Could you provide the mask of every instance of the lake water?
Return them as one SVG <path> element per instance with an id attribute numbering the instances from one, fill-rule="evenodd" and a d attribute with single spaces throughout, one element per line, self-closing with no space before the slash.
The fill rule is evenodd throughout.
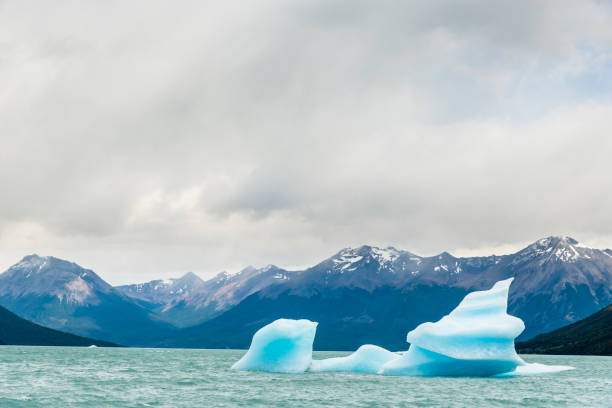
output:
<path id="1" fill-rule="evenodd" d="M 441 378 L 387 377 L 365 374 L 337 373 L 276 374 L 232 371 L 229 366 L 245 352 L 233 350 L 217 350 L 77 348 L 0 346 L 0 408 L 25 407 L 65 408 L 70 407 L 223 407 L 246 406 L 277 407 L 314 407 L 318 406 L 357 407 L 409 406 L 414 407 L 442 406 L 447 407 L 505 407 L 522 406 L 545 407 L 612 407 L 612 357 L 556 356 L 523 356 L 530 362 L 575 366 L 576 370 L 540 376 L 498 379 L 486 378 Z M 345 353 L 315 352 L 315 359 L 347 354 Z"/>

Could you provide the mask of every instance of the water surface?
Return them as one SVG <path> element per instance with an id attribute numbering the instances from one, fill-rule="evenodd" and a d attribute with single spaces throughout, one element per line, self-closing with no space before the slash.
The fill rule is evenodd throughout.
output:
<path id="1" fill-rule="evenodd" d="M 349 406 L 360 407 L 426 407 L 433 406 L 456 407 L 612 407 L 612 357 L 568 356 L 522 356 L 529 362 L 575 366 L 576 370 L 540 376 L 497 379 L 489 378 L 442 378 L 386 377 L 366 374 L 337 373 L 276 374 L 232 371 L 229 366 L 245 352 L 233 350 L 212 350 L 36 347 L 0 346 L 0 408 L 25 407 L 65 408 L 70 407 L 229 407 L 240 406 L 285 407 Z M 315 359 L 343 355 L 348 353 L 315 352 Z"/>

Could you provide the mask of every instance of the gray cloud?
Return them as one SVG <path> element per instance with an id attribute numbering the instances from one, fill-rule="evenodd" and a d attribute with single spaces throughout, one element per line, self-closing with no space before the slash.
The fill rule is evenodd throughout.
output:
<path id="1" fill-rule="evenodd" d="M 571 234 L 594 245 L 612 246 L 612 194 L 609 187 L 612 146 L 607 130 L 612 108 L 612 9 L 601 1 L 573 3 L 560 7 L 558 2 L 475 2 L 321 1 L 285 2 L 274 0 L 253 3 L 201 2 L 56 2 L 52 5 L 23 2 L 0 2 L 0 247 L 0 265 L 6 267 L 28 252 L 65 256 L 95 269 L 112 282 L 135 281 L 193 270 L 205 276 L 226 268 L 234 270 L 248 264 L 308 265 L 345 246 L 366 243 L 396 246 L 427 254 L 448 250 L 464 253 L 505 251 L 547 234 Z"/>

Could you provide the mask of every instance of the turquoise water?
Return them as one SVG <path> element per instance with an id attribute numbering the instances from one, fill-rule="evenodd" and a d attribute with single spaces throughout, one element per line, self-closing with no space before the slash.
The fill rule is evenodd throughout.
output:
<path id="1" fill-rule="evenodd" d="M 319 406 L 354 407 L 427 407 L 432 406 L 455 407 L 507 407 L 522 406 L 545 407 L 612 407 L 612 357 L 554 356 L 524 356 L 530 362 L 575 366 L 576 370 L 547 375 L 504 379 L 387 377 L 350 373 L 310 373 L 294 375 L 231 371 L 229 366 L 242 355 L 244 351 L 218 350 L 69 348 L 0 346 L 0 407 L 59 407 L 223 407 L 246 406 L 275 407 L 314 407 Z M 347 353 L 315 353 L 315 358 L 332 357 Z"/>

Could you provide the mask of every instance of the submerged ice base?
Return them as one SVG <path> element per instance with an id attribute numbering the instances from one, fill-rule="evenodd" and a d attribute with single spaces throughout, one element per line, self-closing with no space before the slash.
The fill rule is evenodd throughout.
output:
<path id="1" fill-rule="evenodd" d="M 513 278 L 496 283 L 491 289 L 469 293 L 451 313 L 436 322 L 423 323 L 407 334 L 407 341 L 410 345 L 409 350 L 403 354 L 398 354 L 373 345 L 364 345 L 349 356 L 312 361 L 312 347 L 317 323 L 301 320 L 280 319 L 262 328 L 254 335 L 250 349 L 232 368 L 242 370 L 253 370 L 294 373 L 299 372 L 346 371 L 390 375 L 419 376 L 514 376 L 556 372 L 571 369 L 566 366 L 548 366 L 540 364 L 526 364 L 515 351 L 514 340 L 524 329 L 524 321 L 506 313 L 509 288 Z"/>
<path id="2" fill-rule="evenodd" d="M 575 367 L 568 366 L 564 366 L 548 365 L 537 363 L 525 363 L 516 367 L 515 370 L 495 375 L 495 377 L 506 377 L 527 376 L 544 374 L 561 372 L 562 371 L 573 370 Z"/>

